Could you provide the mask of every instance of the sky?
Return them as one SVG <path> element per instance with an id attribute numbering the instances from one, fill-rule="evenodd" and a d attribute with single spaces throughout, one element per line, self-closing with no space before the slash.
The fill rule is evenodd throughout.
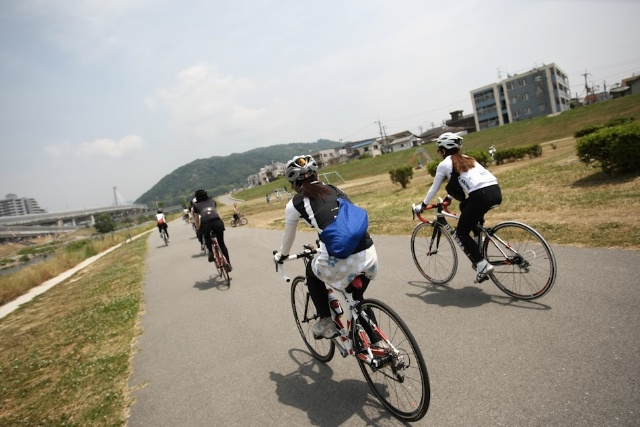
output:
<path id="1" fill-rule="evenodd" d="M 255 148 L 294 142 L 314 142 L 320 139 L 348 142 L 379 136 L 379 123 L 388 134 L 409 130 L 416 134 L 443 123 L 455 109 L 472 114 L 470 91 L 540 65 L 554 63 L 568 74 L 572 95 L 585 96 L 585 76 L 588 85 L 610 88 L 626 77 L 640 74 L 640 1 L 634 0 L 465 0 L 450 2 L 427 0 L 315 0 L 0 0 L 0 199 L 10 194 L 34 199 L 49 212 L 108 206 L 134 201 L 170 172 L 195 160 L 244 152 Z"/>

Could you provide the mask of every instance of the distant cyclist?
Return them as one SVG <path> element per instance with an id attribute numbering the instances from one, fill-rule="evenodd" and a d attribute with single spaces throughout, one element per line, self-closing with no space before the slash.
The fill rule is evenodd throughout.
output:
<path id="1" fill-rule="evenodd" d="M 240 215 L 238 208 L 237 202 L 234 202 L 233 205 L 233 217 L 236 224 L 239 225 Z"/>
<path id="2" fill-rule="evenodd" d="M 485 279 L 494 268 L 481 254 L 477 244 L 470 235 L 471 232 L 490 209 L 502 203 L 502 194 L 496 177 L 472 158 L 460 153 L 463 138 L 456 134 L 447 131 L 438 137 L 437 142 L 438 152 L 443 159 L 437 168 L 434 180 L 421 205 L 416 208 L 417 212 L 421 212 L 436 194 L 445 179 L 449 181 L 446 187 L 448 194 L 445 200 L 450 202 L 452 197 L 461 202 L 460 207 L 461 213 L 455 233 L 459 239 L 477 271 L 476 281 L 479 282 Z"/>
<path id="3" fill-rule="evenodd" d="M 200 234 L 208 251 L 208 261 L 213 263 L 214 259 L 212 245 L 211 233 L 212 231 L 215 235 L 221 250 L 228 262 L 227 267 L 228 271 L 232 270 L 229 254 L 224 241 L 224 224 L 217 211 L 217 205 L 214 199 L 209 197 L 206 190 L 200 189 L 195 192 L 196 201 L 193 206 L 195 223 L 196 227 Z"/>
<path id="4" fill-rule="evenodd" d="M 167 236 L 167 240 L 169 241 L 168 225 L 164 214 L 162 209 L 158 207 L 156 215 L 157 226 L 161 237 L 162 235 L 162 230 L 164 230 Z"/>

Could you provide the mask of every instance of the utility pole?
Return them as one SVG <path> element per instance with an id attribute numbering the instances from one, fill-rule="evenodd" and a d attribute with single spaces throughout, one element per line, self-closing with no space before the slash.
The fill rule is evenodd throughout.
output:
<path id="1" fill-rule="evenodd" d="M 590 74 L 588 74 L 585 69 L 585 73 L 581 75 L 584 77 L 585 83 L 585 88 L 587 95 L 588 98 L 590 91 L 589 85 L 588 87 L 587 76 Z"/>
<path id="2" fill-rule="evenodd" d="M 380 120 L 379 120 L 374 123 L 377 123 L 379 126 L 379 130 L 382 141 L 382 145 L 386 148 L 387 143 L 386 139 L 387 139 L 384 131 L 384 127 L 382 125 Z"/>
<path id="3" fill-rule="evenodd" d="M 113 189 L 115 204 L 115 206 L 118 206 L 117 188 L 117 187 L 114 186 Z"/>

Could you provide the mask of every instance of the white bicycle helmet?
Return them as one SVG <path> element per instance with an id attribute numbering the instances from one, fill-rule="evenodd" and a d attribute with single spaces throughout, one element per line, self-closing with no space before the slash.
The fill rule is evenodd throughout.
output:
<path id="1" fill-rule="evenodd" d="M 462 145 L 463 138 L 456 134 L 450 132 L 446 132 L 439 136 L 436 141 L 439 148 L 452 149 L 461 149 Z"/>
<path id="2" fill-rule="evenodd" d="M 292 159 L 287 162 L 285 169 L 285 174 L 288 180 L 292 183 L 298 180 L 305 178 L 308 173 L 312 172 L 316 172 L 318 168 L 317 164 L 313 157 L 309 155 L 303 155 L 301 156 L 296 156 Z"/>

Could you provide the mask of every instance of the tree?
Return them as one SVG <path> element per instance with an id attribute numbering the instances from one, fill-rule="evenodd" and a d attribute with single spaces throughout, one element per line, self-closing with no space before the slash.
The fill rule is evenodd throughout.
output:
<path id="1" fill-rule="evenodd" d="M 400 184 L 403 189 L 405 189 L 409 183 L 411 178 L 413 178 L 413 169 L 411 165 L 402 166 L 395 169 L 390 170 L 389 172 L 392 183 L 396 184 Z"/>
<path id="2" fill-rule="evenodd" d="M 100 233 L 106 233 L 114 231 L 116 227 L 115 221 L 114 221 L 109 213 L 103 213 L 96 216 L 95 229 Z"/>

